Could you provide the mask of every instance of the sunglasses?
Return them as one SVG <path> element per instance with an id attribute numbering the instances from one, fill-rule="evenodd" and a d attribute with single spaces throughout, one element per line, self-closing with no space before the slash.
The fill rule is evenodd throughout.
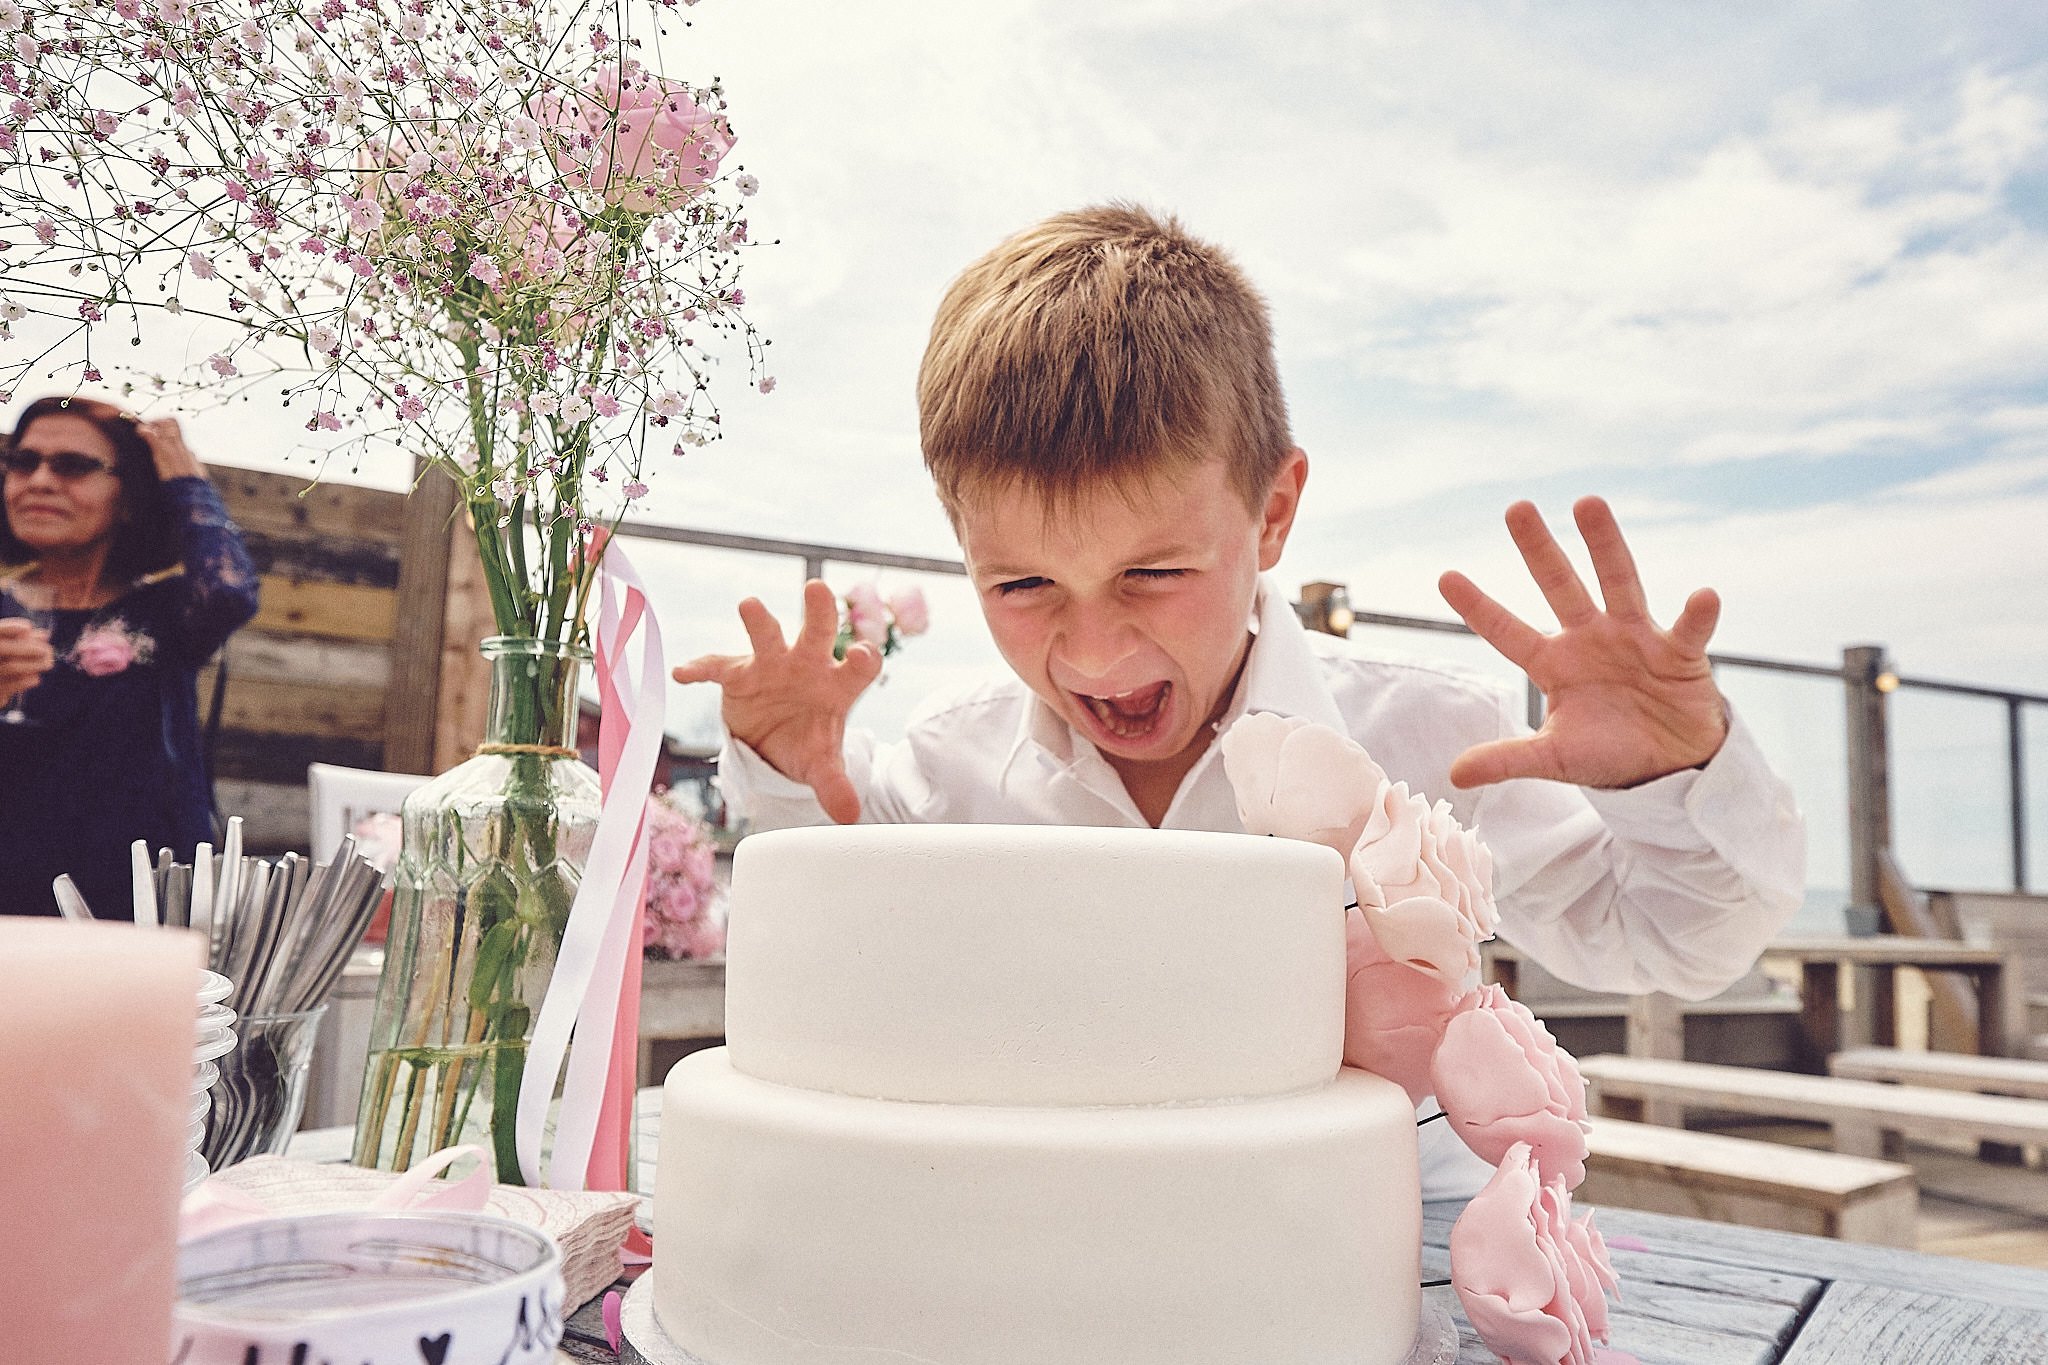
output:
<path id="1" fill-rule="evenodd" d="M 97 472 L 114 473 L 114 466 L 102 460 L 76 452 L 63 452 L 47 455 L 32 451 L 15 450 L 7 452 L 0 462 L 7 473 L 27 478 L 33 476 L 39 468 L 46 464 L 57 478 L 66 481 L 76 481 Z"/>

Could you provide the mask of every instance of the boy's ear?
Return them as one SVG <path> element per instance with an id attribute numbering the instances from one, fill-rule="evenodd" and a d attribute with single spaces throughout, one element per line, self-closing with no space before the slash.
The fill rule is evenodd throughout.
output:
<path id="1" fill-rule="evenodd" d="M 1295 446 L 1287 455 L 1269 488 L 1262 512 L 1259 536 L 1259 567 L 1262 572 L 1273 568 L 1279 560 L 1298 509 L 1308 470 L 1307 456 L 1301 448 Z"/>

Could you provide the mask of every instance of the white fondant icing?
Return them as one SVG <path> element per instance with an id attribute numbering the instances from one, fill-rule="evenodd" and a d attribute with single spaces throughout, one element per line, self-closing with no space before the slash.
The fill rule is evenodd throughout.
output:
<path id="1" fill-rule="evenodd" d="M 657 1193 L 656 1309 L 665 1330 L 689 1352 L 720 1365 L 1190 1365 L 1384 1365 L 1405 1360 L 1418 1323 L 1420 1214 L 1413 1110 L 1398 1086 L 1351 1069 L 1331 1083 L 1300 1094 L 1210 1105 L 1057 1109 L 893 1103 L 772 1085 L 736 1072 L 721 1049 L 687 1056 L 667 1079 Z"/>
<path id="2" fill-rule="evenodd" d="M 747 1075 L 787 1085 L 876 1098 L 995 1105 L 1143 1104 L 1284 1094 L 1327 1082 L 1340 1065 L 1344 1003 L 1343 860 L 1331 850 L 1295 841 L 1201 832 L 1026 826 L 887 825 L 776 830 L 745 839 L 736 854 L 727 948 L 726 1027 L 733 1066 Z"/>

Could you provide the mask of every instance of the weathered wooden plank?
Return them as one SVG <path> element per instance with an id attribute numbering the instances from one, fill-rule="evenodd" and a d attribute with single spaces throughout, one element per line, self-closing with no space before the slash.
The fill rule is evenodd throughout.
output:
<path id="1" fill-rule="evenodd" d="M 1601 1113 L 1612 1100 L 1668 1099 L 1682 1106 L 1781 1117 L 1800 1117 L 1833 1124 L 1838 1150 L 1869 1154 L 1879 1130 L 1932 1139 L 1984 1139 L 2016 1143 L 2048 1142 L 2048 1101 L 1949 1091 L 1733 1066 L 1608 1055 L 1583 1058 L 1579 1066 L 1588 1084 L 1589 1105 Z"/>
<path id="2" fill-rule="evenodd" d="M 244 530 L 244 542 L 259 573 L 395 589 L 399 580 L 400 566 L 397 547 L 380 542 L 333 536 L 287 538 L 264 532 Z"/>
<path id="3" fill-rule="evenodd" d="M 453 517 L 460 499 L 454 481 L 428 469 L 406 501 L 401 540 L 401 572 L 397 590 L 398 615 L 392 637 L 393 676 L 384 724 L 385 766 L 394 772 L 431 773 L 452 534 L 459 528 Z"/>
<path id="4" fill-rule="evenodd" d="M 376 736 L 382 731 L 387 692 L 382 688 L 327 684 L 314 674 L 297 683 L 247 677 L 231 672 L 223 710 L 222 728 L 248 734 L 328 736 Z M 210 697 L 216 668 L 210 664 L 200 676 L 201 695 Z"/>
<path id="5" fill-rule="evenodd" d="M 467 514 L 459 522 L 450 554 L 433 747 L 433 772 L 445 771 L 466 759 L 483 739 L 487 719 L 490 667 L 479 651 L 480 641 L 497 633 L 486 581 Z"/>
<path id="6" fill-rule="evenodd" d="M 1660 1244 L 1637 1250 L 1634 1238 L 1623 1233 L 1621 1246 L 1610 1246 L 1610 1254 L 1618 1273 L 1629 1283 L 1658 1283 L 1694 1289 L 1707 1293 L 1787 1306 L 1803 1312 L 1817 1296 L 1822 1280 L 1816 1276 L 1692 1256 L 1684 1246 Z M 1424 1204 L 1424 1236 L 1426 1247 L 1446 1247 L 1450 1227 L 1461 1204 L 1455 1200 Z M 1608 1206 L 1598 1206 L 1596 1223 L 1605 1233 L 1620 1212 Z M 1591 1205 L 1580 1204 L 1576 1211 L 1582 1212 Z"/>
<path id="7" fill-rule="evenodd" d="M 1933 1293 L 2034 1310 L 2048 1303 L 2048 1272 L 1923 1254 L 1896 1249 L 1616 1208 L 1601 1208 L 1597 1223 L 1611 1243 L 1618 1238 L 1659 1254 L 1747 1269 L 1766 1268 L 1783 1275 L 1809 1275 L 1822 1280 L 1849 1280 L 1919 1292 Z"/>
<path id="8" fill-rule="evenodd" d="M 314 482 L 306 476 L 210 464 L 207 471 L 234 521 L 245 529 L 276 535 L 331 535 L 396 545 L 399 540 L 405 494 L 333 481 Z"/>
<path id="9" fill-rule="evenodd" d="M 1914 1052 L 1874 1047 L 1844 1051 L 1828 1058 L 1830 1074 L 1850 1079 L 1901 1082 L 1917 1086 L 2013 1096 L 2048 1099 L 2048 1062 L 1950 1052 Z"/>
<path id="10" fill-rule="evenodd" d="M 307 848 L 309 828 L 308 796 L 303 780 L 296 786 L 285 783 L 249 781 L 237 778 L 218 779 L 214 787 L 221 816 L 241 816 L 244 821 L 244 843 L 248 851 L 267 854 L 296 849 L 303 852 Z"/>
<path id="11" fill-rule="evenodd" d="M 244 679 L 280 682 L 329 682 L 382 690 L 390 680 L 390 652 L 387 645 L 277 635 L 255 630 L 244 630 L 233 636 L 227 648 L 231 688 Z"/>
<path id="12" fill-rule="evenodd" d="M 1914 1246 L 1917 1182 L 1913 1168 L 1901 1164 L 1708 1133 L 1631 1123 L 1598 1115 L 1591 1123 L 1586 1180 L 1577 1193 L 1583 1201 L 1904 1247 Z"/>
<path id="13" fill-rule="evenodd" d="M 259 613 L 251 624 L 255 630 L 357 641 L 390 641 L 393 637 L 397 613 L 397 596 L 393 590 L 267 576 L 261 581 Z"/>
<path id="14" fill-rule="evenodd" d="M 359 736 L 254 734 L 223 729 L 215 751 L 215 773 L 219 779 L 239 779 L 289 785 L 304 780 L 307 767 L 314 762 L 326 762 L 344 766 L 375 769 L 381 766 L 382 738 L 374 733 Z"/>
<path id="15" fill-rule="evenodd" d="M 1779 1297 L 1751 1297 L 1740 1286 L 1686 1287 L 1624 1268 L 1620 1256 L 1615 1257 L 1622 1283 L 1619 1303 L 1610 1300 L 1610 1313 L 1615 1323 L 1615 1346 L 1637 1355 L 1642 1361 L 1728 1362 L 1773 1361 L 1790 1338 L 1807 1301 L 1819 1293 L 1819 1281 L 1802 1281 L 1805 1292 L 1790 1303 Z M 1449 1256 L 1442 1246 L 1425 1245 L 1421 1277 L 1426 1281 L 1446 1279 L 1449 1274 Z"/>
<path id="16" fill-rule="evenodd" d="M 1784 1360 L 1784 1365 L 1866 1365 L 1870 1362 L 1995 1362 L 1999 1365 L 2048 1365 L 2048 1311 L 2020 1307 L 1999 1307 L 1945 1296 L 1851 1282 L 1830 1285 Z"/>

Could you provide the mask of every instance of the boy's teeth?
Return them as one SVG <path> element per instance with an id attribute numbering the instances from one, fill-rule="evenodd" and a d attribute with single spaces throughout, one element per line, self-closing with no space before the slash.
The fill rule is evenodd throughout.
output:
<path id="1" fill-rule="evenodd" d="M 1106 696 L 1081 695 L 1091 712 L 1104 727 L 1120 737 L 1131 738 L 1147 733 L 1156 721 L 1169 689 L 1169 684 L 1162 682 Z"/>

